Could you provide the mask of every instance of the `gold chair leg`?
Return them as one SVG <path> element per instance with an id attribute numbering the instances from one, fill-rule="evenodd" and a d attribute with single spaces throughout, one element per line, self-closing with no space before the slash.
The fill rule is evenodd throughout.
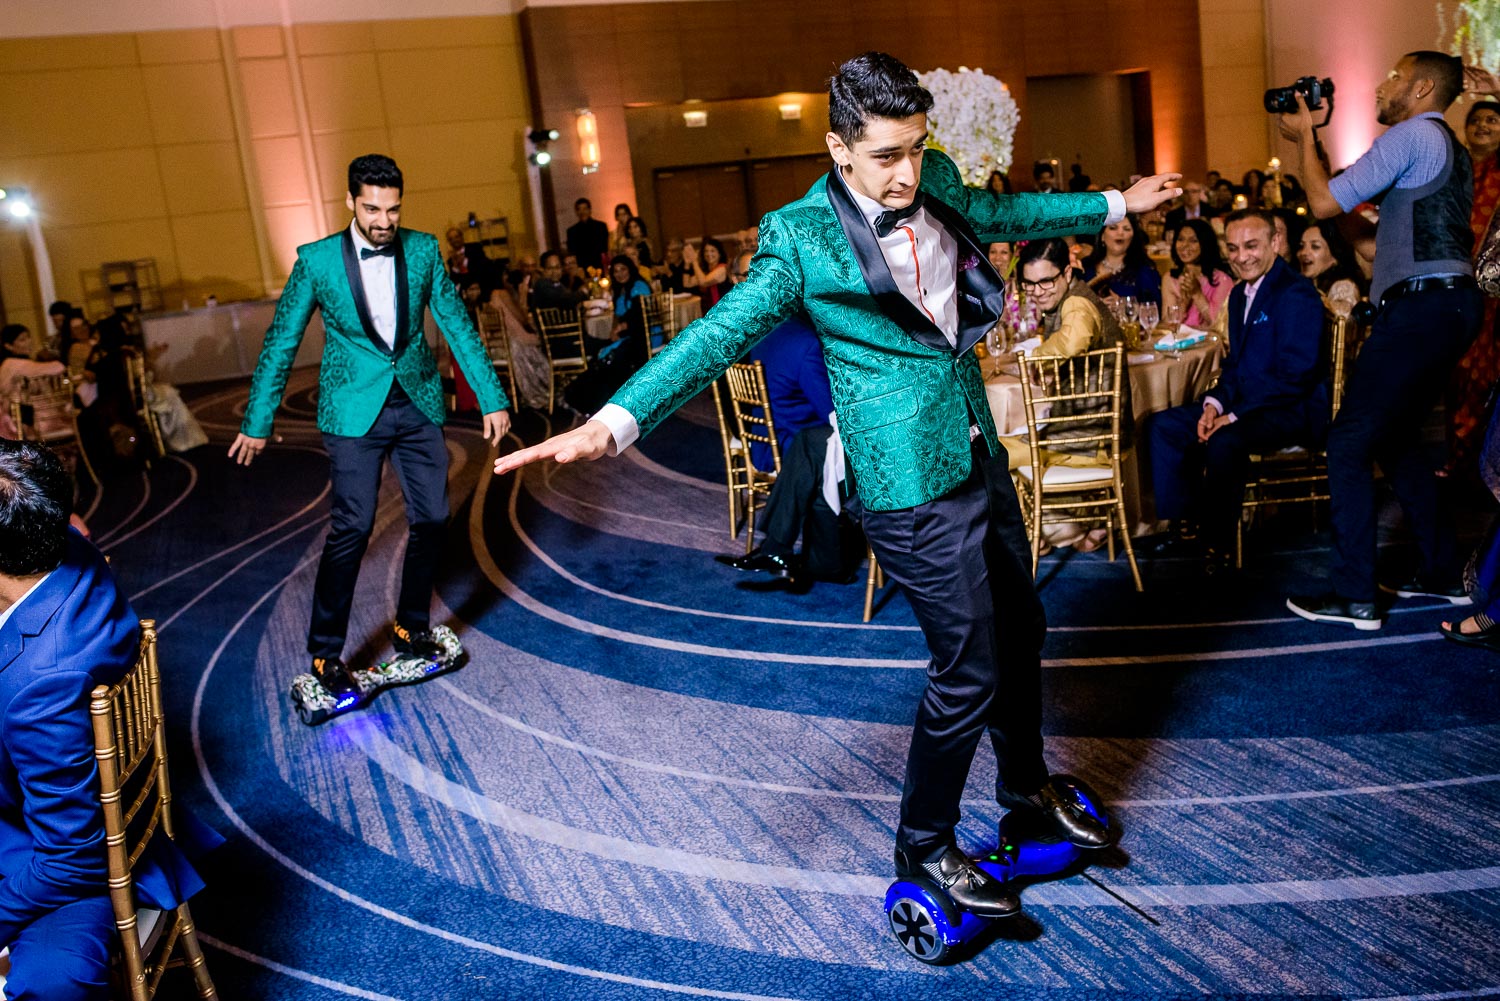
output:
<path id="1" fill-rule="evenodd" d="M 755 492 L 752 486 L 746 492 L 746 505 L 747 509 L 746 520 L 746 534 L 745 551 L 747 556 L 754 549 L 755 519 L 757 506 Z"/>
<path id="2" fill-rule="evenodd" d="M 188 906 L 185 902 L 177 908 L 180 924 L 180 942 L 186 958 L 186 963 L 193 976 L 198 997 L 202 999 L 215 999 L 219 996 L 208 972 L 205 959 Z"/>
<path id="3" fill-rule="evenodd" d="M 873 616 L 873 600 L 877 585 L 877 578 L 882 575 L 878 562 L 873 553 L 867 549 L 869 567 L 867 575 L 863 615 L 863 622 L 869 623 Z"/>
<path id="4" fill-rule="evenodd" d="M 1143 592 L 1143 585 L 1133 549 L 1133 543 L 1129 531 L 1122 527 L 1121 535 L 1124 548 L 1131 570 L 1137 592 Z M 1117 504 L 1118 517 L 1122 526 L 1126 525 L 1126 514 L 1122 498 Z"/>
<path id="5" fill-rule="evenodd" d="M 1236 518 L 1235 551 L 1235 569 L 1239 570 L 1243 569 L 1243 508 Z"/>
<path id="6" fill-rule="evenodd" d="M 1107 556 L 1110 563 L 1115 562 L 1116 556 L 1115 530 L 1116 526 L 1116 519 L 1112 510 L 1106 520 L 1107 542 Z M 1122 516 L 1119 520 L 1120 531 L 1124 534 L 1124 520 Z"/>

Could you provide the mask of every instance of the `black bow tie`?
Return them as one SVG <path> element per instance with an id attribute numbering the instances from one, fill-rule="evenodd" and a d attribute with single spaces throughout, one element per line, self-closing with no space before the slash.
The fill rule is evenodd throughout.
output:
<path id="1" fill-rule="evenodd" d="M 360 260 L 363 261 L 375 256 L 385 256 L 394 258 L 395 254 L 395 244 L 391 243 L 371 249 L 363 247 L 360 248 Z"/>
<path id="2" fill-rule="evenodd" d="M 924 195 L 920 190 L 915 195 L 911 204 L 901 209 L 888 209 L 884 211 L 876 218 L 875 225 L 877 235 L 882 238 L 886 236 L 903 220 L 913 215 L 923 207 Z"/>

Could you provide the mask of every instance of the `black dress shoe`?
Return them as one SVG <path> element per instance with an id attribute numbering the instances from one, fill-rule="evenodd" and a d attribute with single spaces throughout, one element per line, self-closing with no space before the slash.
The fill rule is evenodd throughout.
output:
<path id="1" fill-rule="evenodd" d="M 791 560 L 780 555 L 765 553 L 760 547 L 743 556 L 735 557 L 723 555 L 713 556 L 716 562 L 740 571 L 751 572 L 766 572 L 774 578 L 789 578 L 795 575 Z"/>
<path id="2" fill-rule="evenodd" d="M 1466 606 L 1472 604 L 1472 600 L 1460 582 L 1445 586 L 1429 584 L 1418 575 L 1404 582 L 1394 583 L 1384 582 L 1379 585 L 1381 590 L 1401 598 L 1425 597 L 1445 599 L 1455 606 Z"/>
<path id="3" fill-rule="evenodd" d="M 321 685 L 336 698 L 359 692 L 359 687 L 351 671 L 339 657 L 328 658 L 316 657 L 312 659 L 311 672 Z"/>
<path id="4" fill-rule="evenodd" d="M 393 626 L 393 647 L 398 654 L 404 657 L 435 660 L 440 659 L 446 652 L 445 648 L 434 636 L 431 630 L 410 630 L 397 623 Z"/>
<path id="5" fill-rule="evenodd" d="M 1024 796 L 1006 791 L 999 795 L 1000 804 L 1012 809 L 1031 811 L 1061 838 L 1080 848 L 1095 849 L 1107 848 L 1117 841 L 1117 833 L 1088 813 L 1064 784 L 1050 778 L 1034 796 Z"/>
<path id="6" fill-rule="evenodd" d="M 949 845 L 938 857 L 919 862 L 911 860 L 911 853 L 898 849 L 895 854 L 897 878 L 920 880 L 934 885 L 949 897 L 955 905 L 978 916 L 993 918 L 1009 917 L 1021 913 L 1021 904 L 1017 894 L 1008 889 L 1005 883 L 987 874 L 954 847 Z"/>
<path id="7" fill-rule="evenodd" d="M 1368 631 L 1379 630 L 1383 624 L 1383 617 L 1374 602 L 1351 601 L 1331 592 L 1313 596 L 1291 596 L 1286 601 L 1287 608 L 1301 617 L 1310 621 L 1353 625 L 1357 630 Z"/>
<path id="8" fill-rule="evenodd" d="M 1206 575 L 1221 577 L 1232 574 L 1236 571 L 1234 556 L 1231 550 L 1211 547 L 1205 550 L 1203 570 Z"/>

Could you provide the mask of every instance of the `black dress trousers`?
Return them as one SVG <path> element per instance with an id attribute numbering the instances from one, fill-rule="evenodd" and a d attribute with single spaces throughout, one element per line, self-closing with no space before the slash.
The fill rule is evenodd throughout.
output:
<path id="1" fill-rule="evenodd" d="M 1045 635 L 1045 615 L 1030 573 L 1029 545 L 1005 457 L 991 460 L 980 441 L 968 480 L 944 496 L 912 508 L 888 512 L 868 511 L 851 498 L 850 512 L 859 517 L 880 565 L 908 597 L 929 648 L 928 682 L 917 712 L 905 775 L 897 847 L 922 854 L 952 840 L 973 755 L 983 734 L 988 731 L 999 766 L 999 787 L 1024 796 L 1035 792 L 1049 777 L 1042 757 L 1040 652 Z"/>
<path id="2" fill-rule="evenodd" d="M 417 408 L 395 383 L 372 428 L 363 436 L 322 435 L 331 462 L 332 506 L 330 525 L 315 584 L 308 650 L 313 657 L 341 657 L 358 573 L 375 520 L 382 469 L 388 456 L 402 488 L 409 528 L 396 621 L 416 632 L 428 628 L 434 581 L 449 512 L 447 490 L 448 457 L 442 430 Z"/>

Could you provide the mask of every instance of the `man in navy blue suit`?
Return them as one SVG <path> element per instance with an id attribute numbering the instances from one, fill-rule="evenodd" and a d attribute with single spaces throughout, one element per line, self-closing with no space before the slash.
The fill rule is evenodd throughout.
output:
<path id="1" fill-rule="evenodd" d="M 9 947 L 11 968 L 5 988 L 7 998 L 65 1001 L 106 998 L 114 924 L 108 896 L 105 839 L 89 704 L 95 686 L 114 684 L 130 670 L 137 650 L 138 620 L 117 587 L 100 553 L 68 524 L 73 486 L 57 458 L 42 446 L 0 438 L 0 946 Z M 152 906 L 173 906 L 203 885 L 184 863 L 169 874 L 153 866 L 137 880 L 138 895 Z M 176 866 L 179 857 L 167 846 L 161 856 Z"/>
<path id="2" fill-rule="evenodd" d="M 1278 255 L 1272 220 L 1263 212 L 1243 209 L 1226 219 L 1226 239 L 1230 260 L 1240 279 L 1229 297 L 1229 350 L 1218 384 L 1200 401 L 1157 414 L 1151 421 L 1151 462 L 1158 515 L 1177 520 L 1179 534 L 1192 535 L 1184 526 L 1199 525 L 1209 573 L 1228 567 L 1251 454 L 1272 452 L 1293 445 L 1315 445 L 1325 436 L 1330 410 L 1323 358 L 1323 303 L 1314 285 L 1287 266 Z"/>

